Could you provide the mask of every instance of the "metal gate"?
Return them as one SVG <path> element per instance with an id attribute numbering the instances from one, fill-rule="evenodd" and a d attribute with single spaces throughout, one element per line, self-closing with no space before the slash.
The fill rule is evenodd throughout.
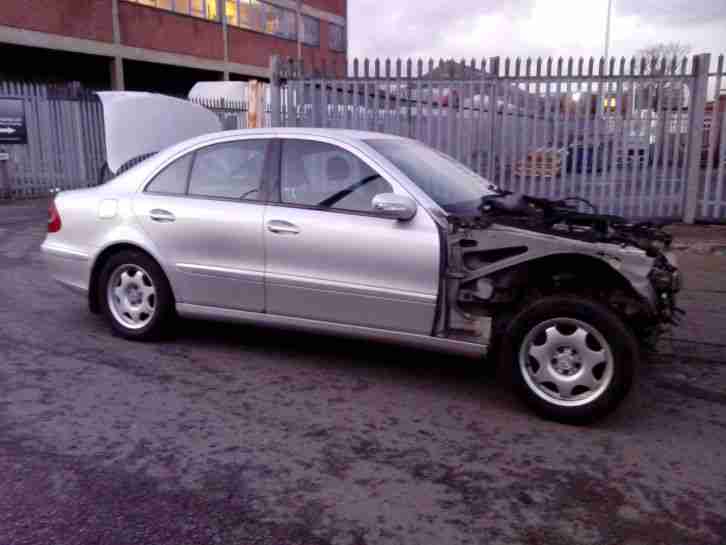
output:
<path id="1" fill-rule="evenodd" d="M 692 221 L 696 218 L 722 219 L 726 208 L 723 165 L 726 160 L 723 139 L 716 141 L 716 132 L 724 133 L 723 110 L 713 108 L 711 130 L 704 131 L 710 77 L 717 78 L 715 96 L 719 97 L 724 56 L 719 57 L 717 73 L 709 74 L 710 55 L 699 55 L 691 59 L 610 61 L 589 59 L 493 59 L 469 62 L 354 61 L 350 67 L 307 67 L 298 61 L 273 62 L 272 108 L 273 124 L 282 126 L 346 128 L 383 132 L 414 138 L 450 155 L 506 189 L 552 198 L 575 196 L 588 200 L 600 211 L 633 218 L 658 217 Z"/>

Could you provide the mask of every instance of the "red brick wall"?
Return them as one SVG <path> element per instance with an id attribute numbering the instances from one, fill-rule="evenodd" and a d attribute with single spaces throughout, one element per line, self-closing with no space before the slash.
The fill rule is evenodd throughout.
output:
<path id="1" fill-rule="evenodd" d="M 321 68 L 323 62 L 325 62 L 328 73 L 332 75 L 333 64 L 335 63 L 336 74 L 340 77 L 344 75 L 346 70 L 346 57 L 345 53 L 332 51 L 328 48 L 329 40 L 329 27 L 327 22 L 321 21 L 320 30 L 320 48 L 307 46 L 303 45 L 303 59 L 307 67 Z"/>
<path id="2" fill-rule="evenodd" d="M 304 0 L 304 4 L 312 7 L 333 13 L 338 15 L 345 16 L 346 14 L 346 0 Z"/>
<path id="3" fill-rule="evenodd" d="M 108 42 L 113 42 L 112 0 L 0 0 L 0 24 L 49 33 Z"/>
<path id="4" fill-rule="evenodd" d="M 224 56 L 223 36 L 221 24 L 178 14 L 163 10 L 122 1 L 119 5 L 120 10 L 119 14 L 122 42 L 126 45 L 190 55 L 218 60 L 222 60 Z"/>
<path id="5" fill-rule="evenodd" d="M 263 67 L 269 67 L 269 57 L 277 53 L 283 58 L 292 57 L 297 58 L 297 42 L 249 31 L 229 26 L 228 30 L 229 46 L 229 58 L 231 62 Z"/>
<path id="6" fill-rule="evenodd" d="M 319 70 L 322 68 L 323 62 L 325 62 L 328 78 L 333 74 L 333 61 L 335 61 L 335 69 L 337 77 L 343 77 L 346 71 L 345 54 L 326 51 L 324 52 L 316 48 L 303 46 L 303 58 L 306 72 L 310 72 L 311 68 Z"/>

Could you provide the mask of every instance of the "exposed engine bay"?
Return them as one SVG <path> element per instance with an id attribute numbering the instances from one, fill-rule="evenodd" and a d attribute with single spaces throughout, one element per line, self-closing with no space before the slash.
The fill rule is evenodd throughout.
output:
<path id="1" fill-rule="evenodd" d="M 664 230 L 666 222 L 630 222 L 622 217 L 598 214 L 592 204 L 580 198 L 569 198 L 556 201 L 500 191 L 483 198 L 478 210 L 465 213 L 454 213 L 447 216 L 448 230 L 445 236 L 447 249 L 441 291 L 447 295 L 441 300 L 435 335 L 460 338 L 478 338 L 487 343 L 496 336 L 496 331 L 528 301 L 542 296 L 572 294 L 591 298 L 609 306 L 644 339 L 654 339 L 665 327 L 676 323 L 682 311 L 676 306 L 675 295 L 681 288 L 682 279 L 673 254 L 669 252 L 673 237 Z M 590 207 L 593 212 L 583 212 L 577 208 Z"/>

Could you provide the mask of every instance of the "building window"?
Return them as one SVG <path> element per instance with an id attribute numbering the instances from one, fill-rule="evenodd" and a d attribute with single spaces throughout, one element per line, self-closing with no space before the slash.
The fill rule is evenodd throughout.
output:
<path id="1" fill-rule="evenodd" d="M 225 0 L 225 16 L 228 24 L 235 26 L 238 26 L 238 4 L 237 0 Z"/>
<path id="2" fill-rule="evenodd" d="M 296 39 L 295 24 L 295 13 L 291 11 L 274 6 L 268 4 L 266 12 L 265 25 L 264 32 L 274 35 L 290 39 Z"/>
<path id="3" fill-rule="evenodd" d="M 328 24 L 329 32 L 329 49 L 335 51 L 341 52 L 345 52 L 345 44 L 346 40 L 345 31 L 345 27 L 340 25 L 330 23 Z"/>
<path id="4" fill-rule="evenodd" d="M 214 21 L 220 21 L 217 6 L 217 0 L 128 0 L 143 5 L 144 5 L 172 11 L 183 14 Z"/>
<path id="5" fill-rule="evenodd" d="M 224 0 L 224 14 L 228 24 L 292 40 L 297 40 L 296 13 L 291 10 L 267 4 L 258 0 Z M 214 21 L 221 21 L 217 0 L 128 0 L 139 4 L 159 8 Z M 308 34 L 311 45 L 319 45 L 319 21 L 310 17 L 302 16 L 310 21 L 304 22 Z"/>
<path id="6" fill-rule="evenodd" d="M 264 14 L 263 10 L 265 6 L 254 0 L 238 0 L 239 26 L 245 28 L 258 31 L 263 31 Z"/>
<path id="7" fill-rule="evenodd" d="M 296 17 L 295 12 L 255 0 L 228 0 L 228 2 L 237 4 L 237 8 L 238 18 L 236 26 L 285 38 L 295 40 L 297 36 L 295 21 Z"/>
<path id="8" fill-rule="evenodd" d="M 312 17 L 306 15 L 302 15 L 302 42 L 308 45 L 319 47 L 320 45 L 320 21 Z"/>

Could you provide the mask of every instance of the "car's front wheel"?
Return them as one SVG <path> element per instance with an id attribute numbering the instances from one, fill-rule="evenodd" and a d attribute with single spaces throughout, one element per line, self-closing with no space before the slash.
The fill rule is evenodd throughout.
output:
<path id="1" fill-rule="evenodd" d="M 635 338 L 620 318 L 604 305 L 588 299 L 575 296 L 559 296 L 540 299 L 520 311 L 510 323 L 502 345 L 502 362 L 511 369 L 515 386 L 523 398 L 538 412 L 546 417 L 563 422 L 578 423 L 590 421 L 614 410 L 630 389 L 639 358 L 639 349 Z"/>
<path id="2" fill-rule="evenodd" d="M 164 273 L 155 261 L 141 252 L 123 251 L 111 256 L 102 269 L 99 284 L 99 298 L 104 313 L 116 333 L 130 340 L 149 340 L 158 338 L 170 320 L 173 309 L 173 297 Z"/>

